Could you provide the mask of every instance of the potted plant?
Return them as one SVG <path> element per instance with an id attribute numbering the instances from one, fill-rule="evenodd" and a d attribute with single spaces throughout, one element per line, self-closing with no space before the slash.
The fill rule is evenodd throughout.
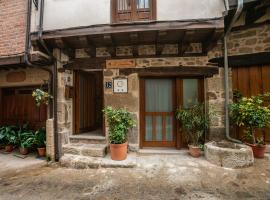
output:
<path id="1" fill-rule="evenodd" d="M 3 126 L 5 127 L 1 127 L 0 132 L 0 139 L 5 141 L 5 151 L 8 152 L 12 152 L 14 148 L 14 147 L 17 143 L 17 135 L 16 131 L 15 126 Z"/>
<path id="2" fill-rule="evenodd" d="M 103 110 L 104 114 L 105 113 L 107 120 L 109 128 L 109 134 L 110 148 L 111 156 L 112 160 L 125 160 L 127 156 L 127 134 L 129 129 L 135 126 L 135 122 L 132 117 L 132 114 L 124 109 L 120 108 L 121 109 L 113 109 L 112 107 L 108 107 Z"/>
<path id="3" fill-rule="evenodd" d="M 255 133 L 256 129 L 268 127 L 270 126 L 270 111 L 269 106 L 265 106 L 264 101 L 265 98 L 269 98 L 270 94 L 263 94 L 265 95 L 260 95 L 249 97 L 251 98 L 243 97 L 239 98 L 236 102 L 230 105 L 230 112 L 232 121 L 239 127 L 244 127 L 246 132 L 245 143 L 252 148 L 253 152 L 255 158 L 263 158 L 265 153 L 266 146 L 262 138 L 256 137 Z"/>
<path id="4" fill-rule="evenodd" d="M 45 128 L 41 128 L 35 132 L 34 140 L 34 144 L 36 145 L 38 153 L 38 156 L 43 157 L 47 156 L 46 155 L 46 130 Z"/>
<path id="5" fill-rule="evenodd" d="M 53 98 L 49 93 L 41 89 L 35 89 L 32 93 L 32 98 L 33 96 L 36 102 L 36 105 L 39 106 L 42 104 L 46 104 L 47 105 L 49 104 L 49 100 Z"/>
<path id="6" fill-rule="evenodd" d="M 29 152 L 29 147 L 30 149 L 33 145 L 35 140 L 35 136 L 33 132 L 34 131 L 26 130 L 22 130 L 22 129 L 18 131 L 19 150 L 22 155 L 27 155 Z"/>
<path id="7" fill-rule="evenodd" d="M 181 125 L 183 131 L 186 136 L 189 143 L 188 148 L 189 146 L 189 152 L 191 156 L 195 157 L 199 157 L 201 154 L 201 145 L 202 147 L 201 140 L 204 132 L 208 129 L 209 125 L 209 114 L 205 114 L 204 108 L 203 104 L 198 104 L 198 103 L 185 108 L 179 108 L 176 112 L 176 119 L 180 121 Z"/>

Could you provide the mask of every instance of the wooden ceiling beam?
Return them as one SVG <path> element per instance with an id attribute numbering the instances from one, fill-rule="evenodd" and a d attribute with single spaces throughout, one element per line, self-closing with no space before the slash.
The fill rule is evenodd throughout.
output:
<path id="1" fill-rule="evenodd" d="M 75 58 L 75 52 L 74 48 L 70 47 L 70 46 L 64 39 L 60 38 L 55 38 L 54 41 L 55 45 L 60 49 L 62 49 L 63 53 L 68 55 L 71 59 Z"/>
<path id="2" fill-rule="evenodd" d="M 161 56 L 165 45 L 163 44 L 156 44 L 156 55 L 160 56 L 160 54 Z"/>
<path id="3" fill-rule="evenodd" d="M 219 30 L 214 29 L 209 35 L 208 34 L 207 40 L 203 41 L 202 44 L 202 51 L 204 54 L 211 50 L 217 43 L 217 42 L 221 37 L 222 36 L 224 31 L 219 29 Z"/>
<path id="4" fill-rule="evenodd" d="M 138 49 L 138 45 L 139 37 L 138 33 L 131 33 L 129 34 L 131 45 L 132 43 L 132 50 L 133 56 L 138 56 L 139 54 Z"/>

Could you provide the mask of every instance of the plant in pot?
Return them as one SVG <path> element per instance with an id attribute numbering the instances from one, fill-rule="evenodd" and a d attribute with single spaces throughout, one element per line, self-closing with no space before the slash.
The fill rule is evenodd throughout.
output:
<path id="1" fill-rule="evenodd" d="M 202 137 L 205 131 L 208 129 L 209 125 L 209 113 L 207 114 L 205 113 L 204 106 L 205 105 L 197 103 L 185 108 L 181 108 L 177 109 L 176 114 L 176 119 L 180 121 L 182 129 L 187 139 L 189 144 L 188 146 L 190 155 L 194 157 L 199 157 L 201 154 L 202 141 Z"/>
<path id="2" fill-rule="evenodd" d="M 22 155 L 27 155 L 29 152 L 29 147 L 30 149 L 33 145 L 35 141 L 35 136 L 33 132 L 34 131 L 28 130 L 26 130 L 20 129 L 18 132 L 19 149 L 19 150 Z"/>
<path id="3" fill-rule="evenodd" d="M 120 108 L 121 109 L 114 109 L 111 107 L 106 107 L 103 111 L 107 119 L 108 124 L 109 128 L 109 134 L 110 148 L 111 156 L 112 160 L 125 160 L 127 156 L 127 136 L 129 129 L 135 126 L 135 122 L 132 117 L 132 114 L 124 109 Z"/>
<path id="4" fill-rule="evenodd" d="M 12 152 L 14 148 L 14 147 L 17 143 L 17 136 L 16 127 L 14 126 L 3 126 L 5 127 L 1 127 L 0 132 L 0 140 L 6 141 L 5 142 L 5 151 L 8 152 Z"/>
<path id="5" fill-rule="evenodd" d="M 44 104 L 48 105 L 50 100 L 51 99 L 53 98 L 49 93 L 41 89 L 35 89 L 32 93 L 32 97 L 35 99 L 37 107 L 38 106 L 42 105 L 40 104 Z"/>
<path id="6" fill-rule="evenodd" d="M 38 156 L 43 157 L 47 156 L 46 155 L 46 130 L 45 128 L 41 128 L 35 132 L 34 140 L 34 144 L 36 145 L 38 153 Z"/>
<path id="7" fill-rule="evenodd" d="M 252 148 L 253 152 L 255 158 L 263 158 L 265 153 L 266 146 L 262 138 L 256 136 L 255 132 L 257 129 L 269 127 L 270 125 L 270 111 L 269 106 L 266 106 L 264 102 L 265 98 L 269 98 L 270 94 L 263 94 L 265 95 L 260 95 L 249 97 L 251 98 L 243 97 L 239 98 L 236 102 L 230 105 L 230 113 L 232 121 L 239 127 L 244 127 L 246 132 L 245 143 Z"/>

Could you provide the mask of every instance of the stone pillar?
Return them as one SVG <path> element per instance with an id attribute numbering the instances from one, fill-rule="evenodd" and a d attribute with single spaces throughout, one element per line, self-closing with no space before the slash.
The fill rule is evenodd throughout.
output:
<path id="1" fill-rule="evenodd" d="M 53 161 L 55 160 L 55 153 L 54 136 L 54 119 L 48 119 L 46 122 L 46 154 L 49 159 Z"/>
<path id="2" fill-rule="evenodd" d="M 73 129 L 72 122 L 73 115 L 72 110 L 72 99 L 66 99 L 65 96 L 65 89 L 67 85 L 72 86 L 73 86 L 73 72 L 69 70 L 65 70 L 64 72 L 59 72 L 59 69 L 63 68 L 63 64 L 68 61 L 68 56 L 63 53 L 60 49 L 54 49 L 54 55 L 57 59 L 58 78 L 57 103 L 57 114 L 58 120 L 57 122 L 58 126 L 57 135 L 58 133 L 59 144 L 63 145 L 69 142 L 69 137 L 72 133 Z M 60 153 L 60 158 L 61 156 L 61 151 Z"/>
<path id="3" fill-rule="evenodd" d="M 213 113 L 213 116 L 211 117 L 209 137 L 207 138 L 210 140 L 221 141 L 219 140 L 225 139 L 225 98 L 224 77 L 224 70 L 223 68 L 219 68 L 219 74 L 215 75 L 211 78 L 206 79 L 206 95 L 207 99 L 206 103 L 208 106 L 209 111 Z M 230 98 L 232 98 L 232 74 L 230 69 L 229 74 L 229 82 Z"/>

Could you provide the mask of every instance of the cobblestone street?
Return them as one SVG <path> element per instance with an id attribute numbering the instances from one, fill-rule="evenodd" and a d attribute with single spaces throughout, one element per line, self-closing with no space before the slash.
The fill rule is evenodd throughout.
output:
<path id="1" fill-rule="evenodd" d="M 215 166 L 207 162 L 204 158 L 194 159 L 187 155 L 176 155 L 166 156 L 140 156 L 138 159 L 138 167 L 129 169 L 115 168 L 105 168 L 81 170 L 62 168 L 54 165 L 46 166 L 37 166 L 23 170 L 12 170 L 8 171 L 0 166 L 0 200 L 9 200 L 18 199 L 22 200 L 37 199 L 41 200 L 54 199 L 63 199 L 67 200 L 71 199 L 82 200 L 90 199 L 97 200 L 116 199 L 114 200 L 134 199 L 167 199 L 171 200 L 182 199 L 264 199 L 270 199 L 270 161 L 269 157 L 262 160 L 256 160 L 255 165 L 251 167 L 243 169 L 228 169 Z"/>

